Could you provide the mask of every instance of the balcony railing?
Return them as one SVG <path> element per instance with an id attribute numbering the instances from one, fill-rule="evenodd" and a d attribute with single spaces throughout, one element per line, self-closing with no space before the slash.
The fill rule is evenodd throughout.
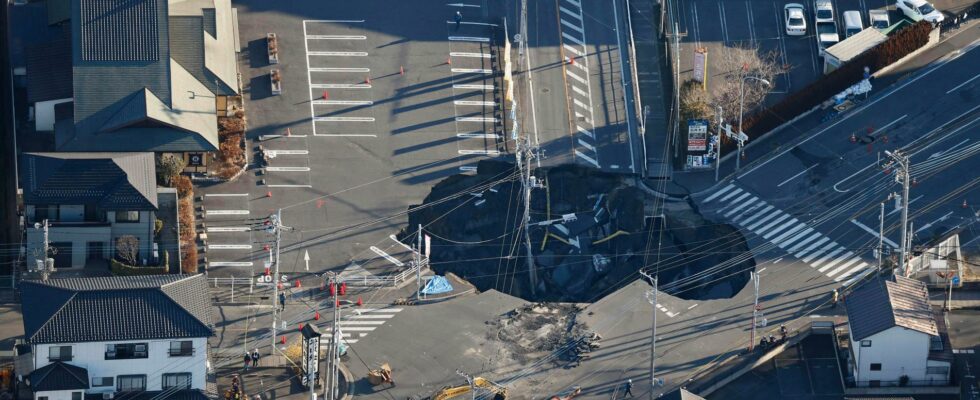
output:
<path id="1" fill-rule="evenodd" d="M 170 348 L 168 354 L 172 357 L 188 357 L 194 355 L 194 348 L 182 349 L 178 349 Z"/>

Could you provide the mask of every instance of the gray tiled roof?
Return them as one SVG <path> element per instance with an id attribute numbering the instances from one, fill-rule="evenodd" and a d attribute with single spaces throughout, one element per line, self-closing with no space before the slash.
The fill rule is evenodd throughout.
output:
<path id="1" fill-rule="evenodd" d="M 21 285 L 25 336 L 28 343 L 65 343 L 205 337 L 213 335 L 213 325 L 210 315 L 210 299 L 204 275 L 159 275 L 147 276 L 57 279 L 45 281 L 26 281 Z"/>
<path id="2" fill-rule="evenodd" d="M 88 389 L 89 385 L 87 369 L 58 361 L 32 371 L 29 378 L 31 386 L 33 392 L 68 390 L 73 390 Z"/>
<path id="3" fill-rule="evenodd" d="M 71 98 L 73 94 L 72 83 L 71 52 L 71 44 L 68 38 L 40 44 L 28 48 L 26 52 L 27 86 L 28 102 L 33 103 L 43 101 Z"/>
<path id="4" fill-rule="evenodd" d="M 157 196 L 154 159 L 152 153 L 26 153 L 22 155 L 21 170 L 24 204 L 49 205 L 74 204 L 93 205 L 102 210 L 148 211 L 157 209 Z"/>
<path id="5" fill-rule="evenodd" d="M 165 23 L 166 2 L 156 0 L 76 0 L 79 4 L 80 32 L 80 56 L 83 61 L 138 61 L 151 62 L 161 60 L 161 43 L 161 31 L 161 16 Z"/>
<path id="6" fill-rule="evenodd" d="M 846 297 L 845 301 L 852 340 L 858 341 L 893 327 L 898 326 L 935 336 L 939 334 L 929 301 L 927 288 L 925 284 L 916 280 L 897 276 L 889 278 L 880 278 L 867 282 Z"/>
<path id="7" fill-rule="evenodd" d="M 679 388 L 672 391 L 662 395 L 660 398 L 666 400 L 704 400 L 704 398 L 690 392 L 683 388 Z"/>

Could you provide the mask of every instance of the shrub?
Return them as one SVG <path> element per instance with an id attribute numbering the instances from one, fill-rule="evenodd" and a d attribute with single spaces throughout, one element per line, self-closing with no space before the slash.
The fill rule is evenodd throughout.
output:
<path id="1" fill-rule="evenodd" d="M 193 204 L 188 196 L 180 199 L 178 202 L 178 207 L 179 235 L 181 242 L 193 242 L 195 235 L 195 218 Z"/>
<path id="2" fill-rule="evenodd" d="M 122 261 L 132 265 L 137 264 L 139 253 L 139 239 L 132 235 L 125 235 L 123 236 L 119 236 L 116 240 L 117 257 Z"/>
<path id="3" fill-rule="evenodd" d="M 169 252 L 164 250 L 161 256 L 161 260 L 158 266 L 132 266 L 115 259 L 110 261 L 110 267 L 112 275 L 123 276 L 146 275 L 152 275 L 167 274 L 169 271 Z"/>
<path id="4" fill-rule="evenodd" d="M 191 198 L 193 195 L 193 184 L 190 178 L 186 176 L 181 176 L 177 178 L 175 185 L 178 193 L 179 198 Z"/>
<path id="5" fill-rule="evenodd" d="M 196 274 L 198 271 L 198 251 L 196 243 L 190 242 L 182 245 L 182 249 L 183 254 L 182 256 L 181 271 L 186 274 Z"/>
<path id="6" fill-rule="evenodd" d="M 245 118 L 233 117 L 220 117 L 218 120 L 219 129 L 219 133 L 224 134 L 232 134 L 244 132 L 245 128 L 246 122 Z"/>
<path id="7" fill-rule="evenodd" d="M 750 138 L 756 138 L 818 105 L 844 90 L 862 79 L 864 67 L 868 67 L 873 71 L 879 70 L 897 61 L 925 45 L 933 26 L 924 20 L 904 28 L 893 34 L 884 42 L 857 57 L 802 89 L 788 96 L 777 104 L 746 117 L 743 122 L 743 129 Z"/>
<path id="8" fill-rule="evenodd" d="M 164 222 L 160 219 L 156 219 L 154 223 L 154 235 L 159 235 L 163 228 Z"/>
<path id="9" fill-rule="evenodd" d="M 165 153 L 157 156 L 155 160 L 158 184 L 167 186 L 172 185 L 174 181 L 181 173 L 186 166 L 186 162 L 182 157 L 175 154 Z"/>

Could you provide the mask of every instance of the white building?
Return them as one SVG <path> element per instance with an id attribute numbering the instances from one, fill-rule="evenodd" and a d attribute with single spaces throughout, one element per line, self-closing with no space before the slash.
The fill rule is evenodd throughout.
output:
<path id="1" fill-rule="evenodd" d="M 952 356 L 944 323 L 937 324 L 937 318 L 929 302 L 927 287 L 923 282 L 898 276 L 885 279 L 880 278 L 868 282 L 858 288 L 846 298 L 850 344 L 850 368 L 856 385 L 861 387 L 896 386 L 927 386 L 948 385 Z"/>
<path id="2" fill-rule="evenodd" d="M 18 365 L 27 366 L 31 371 L 16 371 L 25 378 L 34 393 L 34 400 L 81 400 L 87 395 L 104 394 L 104 399 L 122 392 L 142 395 L 168 391 L 172 393 L 181 392 L 181 398 L 202 398 L 215 391 L 210 383 L 208 338 L 214 334 L 210 313 L 210 301 L 204 276 L 159 275 L 124 277 L 57 279 L 45 281 L 27 281 L 21 284 L 25 335 L 30 352 L 19 355 Z"/>

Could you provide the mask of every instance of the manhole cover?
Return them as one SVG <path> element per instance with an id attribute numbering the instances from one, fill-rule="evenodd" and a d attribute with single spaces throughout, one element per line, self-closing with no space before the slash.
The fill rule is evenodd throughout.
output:
<path id="1" fill-rule="evenodd" d="M 549 93 L 550 91 L 550 89 L 548 88 L 542 88 L 541 91 L 543 93 Z"/>

